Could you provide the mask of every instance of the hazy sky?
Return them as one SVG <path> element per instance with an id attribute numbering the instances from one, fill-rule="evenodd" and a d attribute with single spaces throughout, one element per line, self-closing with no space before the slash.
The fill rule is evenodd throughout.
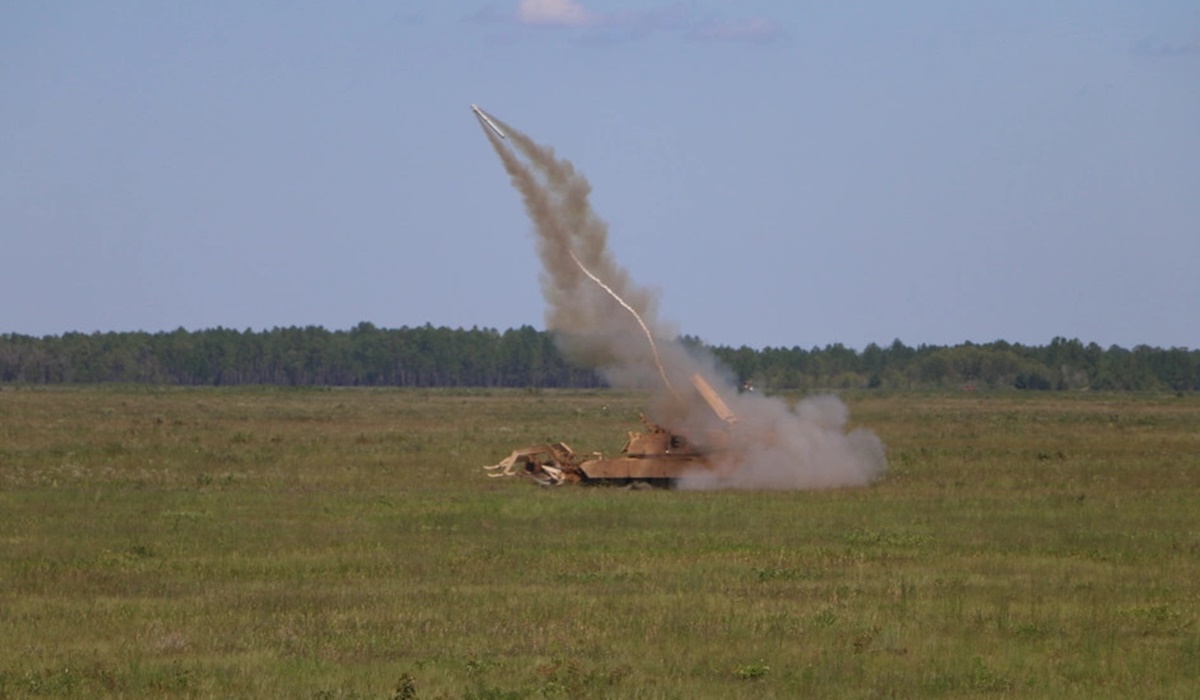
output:
<path id="1" fill-rule="evenodd" d="M 1200 347 L 1200 5 L 1195 0 L 900 2 L 501 0 L 490 2 L 162 2 L 9 0 L 0 5 L 0 334 L 317 325 L 343 330 L 365 320 L 380 326 L 545 327 L 531 224 L 468 106 L 474 102 L 554 148 L 590 178 L 595 210 L 610 224 L 610 246 L 638 282 L 659 291 L 662 317 L 713 344 L 768 346 L 1009 341 L 1042 345 L 1059 335 L 1110 344 Z"/>

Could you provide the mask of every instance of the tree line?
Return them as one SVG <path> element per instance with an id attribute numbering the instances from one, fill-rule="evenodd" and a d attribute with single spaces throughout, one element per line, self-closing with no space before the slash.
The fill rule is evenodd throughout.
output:
<path id="1" fill-rule="evenodd" d="M 438 387 L 596 388 L 606 384 L 594 369 L 570 365 L 560 352 L 551 333 L 526 326 L 501 332 L 494 329 L 453 329 L 429 325 L 386 330 L 364 322 L 349 330 L 330 331 L 318 326 L 276 328 L 260 331 L 218 328 L 195 331 L 79 333 L 40 337 L 0 333 L 0 382 L 38 384 L 118 382 L 175 385 L 235 385 L 239 384 Z M 680 339 L 691 348 L 702 348 L 716 355 L 739 381 L 765 390 L 999 388 L 1034 390 L 1200 390 L 1200 350 L 1138 346 L 1128 349 L 1057 337 L 1044 347 L 1006 343 L 907 346 L 898 339 L 886 347 L 872 343 L 860 351 L 837 344 L 811 348 L 710 346 L 692 335 Z"/>

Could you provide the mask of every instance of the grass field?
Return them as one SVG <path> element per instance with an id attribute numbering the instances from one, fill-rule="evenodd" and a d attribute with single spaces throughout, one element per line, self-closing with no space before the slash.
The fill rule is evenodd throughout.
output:
<path id="1" fill-rule="evenodd" d="M 486 478 L 482 469 L 521 444 L 559 438 L 581 451 L 617 451 L 640 406 L 637 394 L 575 392 L 4 387 L 0 392 L 0 697 L 580 698 L 1049 697 L 1194 698 L 1200 685 L 1200 397 L 1075 394 L 846 395 L 855 424 L 873 428 L 889 447 L 890 469 L 872 488 L 821 492 L 683 492 L 571 487 L 544 489 L 522 480 Z"/>

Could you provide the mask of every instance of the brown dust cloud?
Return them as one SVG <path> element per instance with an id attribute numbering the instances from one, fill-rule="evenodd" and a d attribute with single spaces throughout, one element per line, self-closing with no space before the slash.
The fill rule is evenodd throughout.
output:
<path id="1" fill-rule="evenodd" d="M 657 295 L 633 282 L 628 272 L 618 264 L 608 246 L 608 226 L 590 206 L 591 185 L 573 165 L 507 123 L 488 115 L 505 133 L 505 140 L 481 122 L 482 128 L 502 162 L 533 223 L 537 252 L 541 262 L 540 284 L 546 303 L 545 322 L 569 362 L 598 369 L 612 387 L 649 392 L 646 414 L 652 421 L 701 445 L 720 443 L 712 468 L 696 470 L 680 479 L 679 488 L 812 489 L 868 485 L 886 469 L 885 446 L 873 432 L 861 428 L 847 431 L 849 410 L 839 398 L 829 395 L 805 398 L 792 406 L 782 400 L 751 392 L 739 393 L 729 372 L 712 356 L 678 341 L 678 331 L 660 318 Z M 723 425 L 691 382 L 697 373 L 718 391 L 738 420 L 731 426 Z"/>

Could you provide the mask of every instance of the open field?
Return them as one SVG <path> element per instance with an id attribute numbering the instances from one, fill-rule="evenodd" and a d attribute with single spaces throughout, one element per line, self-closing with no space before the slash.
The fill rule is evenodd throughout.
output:
<path id="1" fill-rule="evenodd" d="M 485 478 L 481 469 L 524 443 L 560 438 L 581 451 L 616 451 L 637 420 L 638 395 L 603 392 L 101 388 L 1 388 L 0 398 L 0 697 L 582 698 L 1047 697 L 1193 698 L 1200 683 L 1200 396 L 1029 394 L 846 395 L 855 424 L 874 428 L 889 447 L 890 470 L 867 489 L 815 492 L 677 492 L 568 487 L 546 490 L 518 480 Z"/>

